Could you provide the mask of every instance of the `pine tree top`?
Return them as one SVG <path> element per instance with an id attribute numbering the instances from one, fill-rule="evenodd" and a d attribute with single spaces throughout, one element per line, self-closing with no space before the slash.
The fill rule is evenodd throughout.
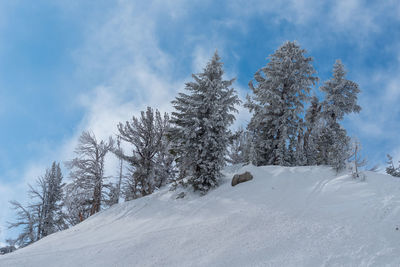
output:
<path id="1" fill-rule="evenodd" d="M 336 61 L 333 67 L 333 76 L 330 80 L 326 81 L 320 89 L 321 91 L 326 93 L 326 98 L 323 104 L 326 115 L 334 120 L 339 120 L 343 119 L 344 115 L 348 114 L 353 112 L 358 113 L 361 111 L 361 107 L 357 103 L 357 95 L 361 91 L 357 83 L 346 79 L 346 71 L 344 66 L 340 59 Z"/>

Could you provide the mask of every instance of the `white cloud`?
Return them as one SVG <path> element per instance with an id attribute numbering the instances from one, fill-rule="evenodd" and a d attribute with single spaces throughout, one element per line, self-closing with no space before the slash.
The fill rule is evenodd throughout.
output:
<path id="1" fill-rule="evenodd" d="M 294 1 L 290 0 L 286 1 L 278 1 L 280 0 L 272 1 L 248 0 L 246 1 L 232 1 L 228 2 L 228 6 L 233 13 L 235 17 L 240 18 L 250 18 L 255 15 L 263 15 L 267 18 L 271 18 L 271 15 L 275 15 L 278 20 L 283 19 L 292 22 L 300 24 L 305 23 L 308 19 L 313 13 L 308 11 L 309 9 L 304 8 L 303 1 Z"/>
<path id="2" fill-rule="evenodd" d="M 399 76 L 390 77 L 388 83 L 385 89 L 384 96 L 385 103 L 389 103 L 393 105 L 396 104 L 396 106 L 399 102 L 400 98 L 400 78 Z"/>
<path id="3" fill-rule="evenodd" d="M 259 20 L 269 22 L 273 21 L 277 26 L 284 22 L 288 22 L 292 25 L 291 29 L 284 29 L 282 33 L 282 37 L 295 35 L 297 39 L 309 35 L 313 38 L 304 38 L 308 49 L 318 46 L 324 41 L 337 42 L 337 38 L 346 38 L 348 42 L 352 42 L 361 48 L 368 46 L 371 35 L 387 29 L 388 25 L 381 23 L 389 18 L 393 20 L 400 20 L 400 2 L 396 0 L 369 2 L 358 0 L 323 1 L 315 0 L 278 0 L 274 1 L 252 0 L 240 0 L 238 1 L 229 1 L 228 6 L 239 24 L 243 25 L 245 21 L 250 20 L 255 17 Z"/>
<path id="4" fill-rule="evenodd" d="M 400 70 L 400 60 L 396 63 L 394 63 L 391 69 L 376 69 L 372 75 L 368 75 L 358 76 L 356 80 L 360 85 L 362 92 L 359 99 L 362 110 L 360 114 L 350 116 L 347 128 L 357 135 L 362 140 L 364 140 L 364 149 L 370 148 L 369 155 L 370 165 L 380 164 L 382 167 L 386 166 L 385 157 L 387 153 L 393 155 L 395 161 L 400 160 L 400 142 L 399 137 L 400 126 L 398 122 L 400 118 L 400 107 L 398 104 L 400 101 L 400 77 L 397 75 Z"/>
<path id="5" fill-rule="evenodd" d="M 341 1 L 336 1 L 336 5 L 333 6 L 331 16 L 337 26 L 338 27 L 342 27 L 346 28 L 351 27 L 357 27 L 366 28 L 369 30 L 377 30 L 377 26 L 374 21 L 376 15 L 373 9 L 358 0 L 339 0 Z"/>

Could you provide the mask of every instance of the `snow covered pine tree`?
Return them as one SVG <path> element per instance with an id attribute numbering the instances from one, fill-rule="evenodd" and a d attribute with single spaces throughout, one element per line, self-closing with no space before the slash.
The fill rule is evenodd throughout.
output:
<path id="1" fill-rule="evenodd" d="M 348 137 L 346 131 L 338 122 L 344 119 L 344 115 L 352 113 L 352 112 L 359 113 L 361 108 L 357 103 L 357 95 L 360 91 L 358 84 L 352 81 L 345 79 L 346 72 L 344 66 L 340 60 L 337 60 L 334 65 L 333 70 L 333 78 L 325 82 L 323 86 L 319 89 L 325 93 L 325 99 L 322 103 L 322 111 L 325 124 L 321 133 L 319 143 L 318 145 L 320 164 L 326 164 L 332 166 L 337 170 L 344 169 L 346 161 L 349 157 L 351 153 L 350 142 L 350 137 Z"/>
<path id="2" fill-rule="evenodd" d="M 307 110 L 305 117 L 305 120 L 307 129 L 304 138 L 304 151 L 306 158 L 306 165 L 310 166 L 311 165 L 316 165 L 319 163 L 318 158 L 317 142 L 319 137 L 322 130 L 322 124 L 321 120 L 322 116 L 321 111 L 322 107 L 320 102 L 319 104 L 319 99 L 314 95 L 311 100 L 311 104 Z"/>
<path id="3" fill-rule="evenodd" d="M 230 143 L 228 147 L 228 149 L 226 161 L 231 164 L 233 165 L 242 163 L 246 162 L 246 151 L 247 147 L 246 140 L 246 133 L 242 127 L 239 127 L 239 128 L 231 137 Z"/>
<path id="4" fill-rule="evenodd" d="M 392 176 L 396 177 L 400 177 L 400 166 L 395 167 L 395 166 L 393 162 L 393 158 L 392 156 L 388 154 L 387 157 L 388 159 L 387 164 L 390 166 L 386 167 L 386 173 Z"/>
<path id="5" fill-rule="evenodd" d="M 229 140 L 231 134 L 228 128 L 235 119 L 233 112 L 237 112 L 235 105 L 240 103 L 235 91 L 231 86 L 234 80 L 223 80 L 223 76 L 224 72 L 217 52 L 216 51 L 210 62 L 208 62 L 203 72 L 197 75 L 192 75 L 194 81 L 187 83 L 185 88 L 188 93 L 180 93 L 172 103 L 175 109 L 172 115 L 171 121 L 175 127 L 171 130 L 170 135 L 173 141 L 173 151 L 178 156 L 177 160 L 180 170 L 180 177 L 188 177 L 188 182 L 192 185 L 195 190 L 205 193 L 212 188 L 218 186 L 218 181 L 221 176 L 221 170 L 225 163 L 225 157 Z"/>
<path id="6" fill-rule="evenodd" d="M 249 83 L 250 88 L 253 92 L 253 96 L 247 96 L 247 102 L 245 105 L 253 114 L 250 122 L 248 126 L 249 131 L 253 134 L 253 153 L 256 153 L 251 157 L 254 161 L 253 164 L 258 165 L 298 165 L 300 161 L 305 161 L 296 157 L 303 153 L 296 153 L 296 151 L 302 150 L 302 136 L 304 124 L 301 118 L 304 111 L 304 105 L 309 99 L 309 94 L 311 87 L 319 79 L 314 76 L 315 71 L 311 63 L 312 57 L 305 57 L 306 51 L 299 46 L 296 42 L 286 42 L 270 56 L 270 60 L 265 67 L 256 72 L 254 79 L 257 84 Z"/>

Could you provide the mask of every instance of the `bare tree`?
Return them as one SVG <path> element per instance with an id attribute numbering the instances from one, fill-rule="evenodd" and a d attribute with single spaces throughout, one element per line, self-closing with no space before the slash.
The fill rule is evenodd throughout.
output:
<path id="1" fill-rule="evenodd" d="M 132 156 L 125 155 L 121 149 L 116 150 L 115 154 L 129 163 L 128 170 L 130 174 L 125 182 L 124 187 L 125 198 L 129 200 L 150 194 L 154 191 L 156 187 L 162 186 L 167 178 L 169 170 L 162 169 L 165 167 L 172 168 L 171 158 L 166 155 L 168 148 L 166 134 L 169 128 L 169 117 L 165 113 L 163 118 L 158 110 L 154 111 L 149 106 L 146 111 L 142 111 L 140 118 L 133 117 L 132 121 L 128 121 L 124 124 L 120 123 L 118 127 L 120 139 L 133 145 L 132 152 Z"/>
<path id="2" fill-rule="evenodd" d="M 12 241 L 20 247 L 24 247 L 38 240 L 37 236 L 37 232 L 35 231 L 36 227 L 37 219 L 35 214 L 33 210 L 29 207 L 25 207 L 17 201 L 9 201 L 13 208 L 16 212 L 16 222 L 8 222 L 8 229 L 14 228 L 18 228 L 22 227 L 21 231 L 17 238 Z"/>
<path id="3" fill-rule="evenodd" d="M 352 143 L 351 157 L 350 158 L 352 173 L 353 178 L 358 178 L 362 180 L 366 179 L 364 174 L 360 172 L 360 168 L 365 166 L 367 163 L 367 161 L 361 157 L 361 148 L 362 150 L 361 143 L 355 138 L 353 138 Z"/>
<path id="4" fill-rule="evenodd" d="M 22 247 L 30 244 L 44 237 L 53 233 L 67 228 L 62 210 L 62 175 L 60 167 L 56 162 L 53 162 L 52 167 L 46 170 L 45 175 L 36 179 L 36 186 L 29 185 L 28 195 L 31 201 L 26 207 L 25 207 L 16 201 L 11 201 L 12 208 L 17 211 L 16 223 L 9 223 L 9 228 L 12 228 L 24 226 L 21 231 L 20 235 L 14 241 L 14 243 Z"/>
<path id="5" fill-rule="evenodd" d="M 65 185 L 61 182 L 63 178 L 59 164 L 53 161 L 52 167 L 46 170 L 46 172 L 44 176 L 37 179 L 37 186 L 33 187 L 29 185 L 30 190 L 28 192 L 31 199 L 35 201 L 30 205 L 31 209 L 35 210 L 37 215 L 37 232 L 38 240 L 50 234 L 67 228 L 67 227 L 64 221 L 64 215 L 62 212 L 62 202 L 63 194 L 62 187 Z"/>
<path id="6" fill-rule="evenodd" d="M 119 165 L 118 178 L 118 182 L 116 187 L 116 191 L 115 202 L 118 203 L 121 195 L 121 188 L 123 176 L 123 159 L 121 158 L 119 158 Z M 117 149 L 123 153 L 121 146 L 121 138 L 119 135 L 117 138 Z"/>
<path id="7" fill-rule="evenodd" d="M 98 142 L 94 134 L 85 130 L 80 136 L 78 145 L 75 150 L 76 158 L 66 163 L 66 165 L 70 170 L 70 176 L 73 180 L 73 191 L 78 194 L 74 197 L 80 198 L 85 203 L 90 205 L 89 215 L 92 215 L 100 211 L 101 206 L 104 193 L 104 181 L 106 178 L 104 175 L 104 162 L 106 154 L 113 148 L 114 140 L 110 137 L 108 141 L 104 141 L 102 140 Z M 87 215 L 79 214 L 81 220 L 86 219 Z"/>

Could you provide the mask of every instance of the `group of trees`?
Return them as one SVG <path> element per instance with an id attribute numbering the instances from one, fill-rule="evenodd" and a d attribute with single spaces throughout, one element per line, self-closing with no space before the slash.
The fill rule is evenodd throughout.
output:
<path id="1" fill-rule="evenodd" d="M 311 98 L 310 92 L 317 82 L 316 72 L 311 64 L 312 58 L 305 56 L 306 51 L 294 42 L 286 42 L 270 57 L 270 61 L 254 75 L 254 81 L 248 83 L 254 95 L 248 96 L 245 105 L 253 115 L 246 131 L 240 130 L 236 137 L 240 140 L 236 142 L 231 152 L 237 151 L 230 155 L 231 161 L 237 162 L 237 158 L 241 158 L 245 162 L 257 165 L 277 165 L 290 166 L 313 165 L 331 165 L 338 171 L 344 168 L 347 160 L 352 154 L 350 139 L 340 123 L 344 116 L 353 112 L 358 113 L 361 109 L 357 102 L 357 95 L 360 91 L 357 84 L 345 78 L 346 73 L 343 64 L 338 59 L 333 68 L 333 77 L 324 83 L 319 89 L 325 96 L 321 102 L 315 93 Z"/>
<path id="2" fill-rule="evenodd" d="M 43 178 L 39 178 L 37 187 L 30 187 L 29 193 L 33 202 L 27 206 L 12 201 L 13 206 L 17 211 L 17 223 L 11 223 L 10 227 L 23 227 L 16 241 L 18 246 L 25 246 L 55 232 L 76 224 L 105 208 L 117 203 L 123 198 L 127 201 L 148 195 L 164 185 L 171 183 L 175 186 L 188 186 L 203 194 L 218 185 L 226 162 L 233 164 L 250 163 L 257 165 L 330 165 L 339 170 L 343 168 L 351 153 L 350 139 L 340 123 L 346 114 L 360 111 L 357 101 L 358 85 L 346 79 L 344 67 L 340 60 L 335 63 L 332 77 L 319 88 L 325 95 L 323 100 L 310 95 L 317 83 L 316 72 L 311 64 L 312 60 L 296 42 L 285 42 L 271 57 L 266 66 L 257 71 L 249 85 L 253 93 L 244 104 L 252 113 L 252 117 L 246 129 L 241 128 L 234 134 L 229 129 L 235 119 L 236 108 L 241 102 L 232 86 L 234 79 L 224 80 L 223 64 L 216 52 L 200 74 L 192 75 L 193 81 L 186 83 L 185 92 L 180 93 L 172 102 L 174 110 L 170 116 L 149 107 L 137 117 L 133 116 L 131 120 L 117 125 L 117 141 L 112 138 L 98 141 L 92 132 L 82 132 L 75 150 L 76 157 L 66 163 L 69 173 L 70 182 L 64 185 L 59 164 L 54 163 Z M 112 179 L 105 175 L 105 158 L 110 152 L 120 160 L 118 175 Z"/>
<path id="3" fill-rule="evenodd" d="M 388 159 L 388 163 L 387 161 L 388 166 L 386 168 L 386 173 L 392 176 L 396 177 L 400 177 L 400 164 L 399 166 L 395 166 L 393 162 L 393 157 L 391 155 L 387 155 Z"/>

